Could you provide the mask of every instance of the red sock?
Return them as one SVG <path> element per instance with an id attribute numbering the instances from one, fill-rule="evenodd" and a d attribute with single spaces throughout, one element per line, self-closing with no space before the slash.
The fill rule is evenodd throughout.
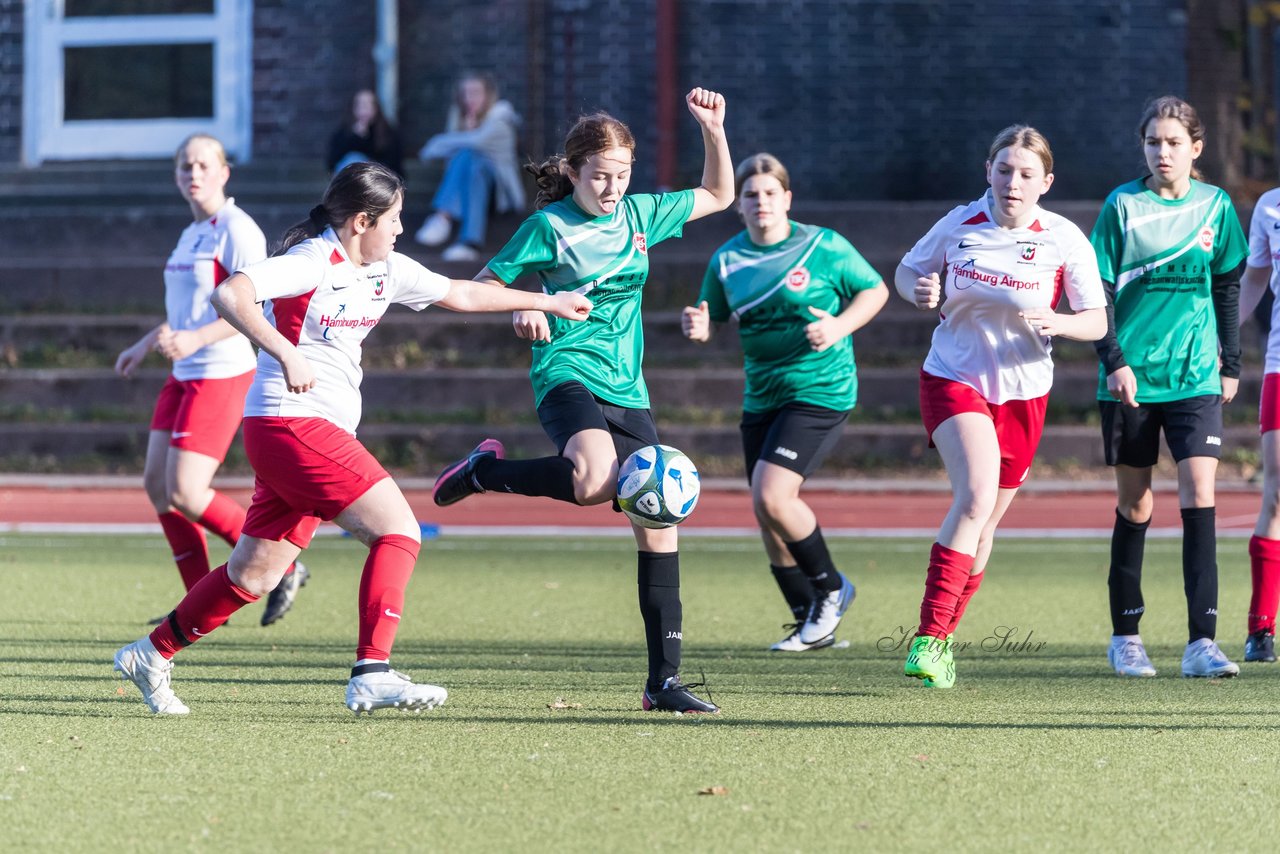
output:
<path id="1" fill-rule="evenodd" d="M 240 536 L 246 516 L 246 511 L 238 503 L 216 490 L 212 499 L 199 519 L 201 525 L 234 547 Z"/>
<path id="2" fill-rule="evenodd" d="M 985 575 L 985 571 L 976 575 L 970 574 L 966 579 L 965 584 L 957 603 L 954 617 L 950 625 L 948 634 L 954 633 L 970 601 L 980 586 Z"/>
<path id="3" fill-rule="evenodd" d="M 403 610 L 405 589 L 412 573 L 420 550 L 420 544 L 412 538 L 400 535 L 387 535 L 374 540 L 363 570 L 359 591 L 359 635 L 356 659 L 388 660 Z"/>
<path id="4" fill-rule="evenodd" d="M 965 588 L 968 574 L 974 563 L 974 556 L 961 553 L 935 543 L 932 547 L 917 635 L 944 638 L 949 632 L 956 617 L 959 600 Z"/>
<path id="5" fill-rule="evenodd" d="M 1263 629 L 1274 630 L 1276 621 L 1277 611 L 1280 607 L 1280 540 L 1265 538 L 1254 535 L 1250 540 L 1248 549 L 1251 561 L 1252 591 L 1248 615 L 1248 630 L 1250 634 Z"/>
<path id="6" fill-rule="evenodd" d="M 190 591 L 210 570 L 207 543 L 203 530 L 177 511 L 170 511 L 157 515 L 186 590 Z"/>
<path id="7" fill-rule="evenodd" d="M 205 576 L 181 601 L 176 608 L 150 635 L 150 639 L 163 657 L 170 658 L 184 647 L 209 634 L 224 623 L 236 610 L 260 599 L 230 582 L 225 563 Z"/>

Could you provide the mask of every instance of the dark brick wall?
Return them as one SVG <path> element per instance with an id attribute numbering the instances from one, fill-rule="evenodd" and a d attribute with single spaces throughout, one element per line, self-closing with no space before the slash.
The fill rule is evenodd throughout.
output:
<path id="1" fill-rule="evenodd" d="M 18 162 L 21 157 L 23 34 L 23 0 L 0 0 L 0 163 Z"/>
<path id="2" fill-rule="evenodd" d="M 676 0 L 680 91 L 697 84 L 724 90 L 729 100 L 728 128 L 735 160 L 757 150 L 771 150 L 792 168 L 797 194 L 810 199 L 910 199 L 971 197 L 981 189 L 985 147 L 998 129 L 1014 121 L 1034 124 L 1049 136 L 1059 162 L 1052 198 L 1097 198 L 1141 168 L 1133 125 L 1144 99 L 1165 92 L 1186 94 L 1186 2 L 1179 0 L 731 0 Z M 452 80 L 460 69 L 490 70 L 526 120 L 522 146 L 532 158 L 554 151 L 574 116 L 593 109 L 609 110 L 630 123 L 639 144 L 635 188 L 652 189 L 656 176 L 655 0 L 400 0 L 400 123 L 408 153 L 443 125 Z M 254 158 L 305 158 L 318 163 L 353 91 L 374 81 L 375 4 L 369 0 L 257 0 L 254 4 Z M 0 163 L 17 160 L 21 103 L 22 3 L 0 0 Z M 701 148 L 695 125 L 680 106 L 678 129 L 680 183 L 695 182 L 700 174 Z"/>
<path id="3" fill-rule="evenodd" d="M 323 164 L 329 137 L 347 111 L 353 93 L 359 88 L 372 87 L 375 79 L 372 51 L 376 28 L 373 2 L 340 0 L 254 0 L 253 85 L 253 156 L 264 159 L 304 157 Z"/>

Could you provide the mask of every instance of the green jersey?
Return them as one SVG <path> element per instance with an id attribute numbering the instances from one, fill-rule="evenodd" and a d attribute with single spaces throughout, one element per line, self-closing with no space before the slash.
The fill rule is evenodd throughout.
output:
<path id="1" fill-rule="evenodd" d="M 1212 298 L 1212 277 L 1233 272 L 1247 255 L 1247 242 L 1228 195 L 1221 189 L 1192 179 L 1190 193 L 1178 200 L 1164 199 L 1148 189 L 1142 179 L 1117 187 L 1106 200 L 1091 235 L 1102 279 L 1114 285 L 1115 334 L 1119 349 L 1137 378 L 1138 402 L 1156 403 L 1221 393 L 1217 320 Z M 1099 372 L 1098 400 L 1112 400 L 1106 388 L 1106 365 Z"/>
<path id="2" fill-rule="evenodd" d="M 857 292 L 881 285 L 882 279 L 845 238 L 829 229 L 792 222 L 790 236 L 775 245 L 759 246 L 744 231 L 720 247 L 710 261 L 699 298 L 707 302 L 710 319 L 721 323 L 732 317 L 738 319 L 746 378 L 743 408 L 749 412 L 768 412 L 790 403 L 803 403 L 843 411 L 854 408 L 858 384 L 851 337 L 847 337 L 820 352 L 812 350 L 804 329 L 818 318 L 808 310 L 812 306 L 837 315 Z"/>
<path id="3" fill-rule="evenodd" d="M 581 381 L 593 394 L 612 405 L 640 409 L 649 408 L 649 396 L 642 376 L 643 332 L 640 315 L 643 288 L 649 272 L 648 248 L 680 234 L 694 207 L 693 190 L 669 193 L 626 195 L 611 215 L 594 217 L 581 209 L 569 196 L 530 215 L 487 267 L 501 280 L 510 283 L 523 273 L 537 273 L 546 294 L 573 290 L 588 296 L 595 304 L 589 319 L 577 323 L 549 316 L 551 341 L 534 343 L 531 376 L 537 405 L 549 390 L 567 381 Z"/>

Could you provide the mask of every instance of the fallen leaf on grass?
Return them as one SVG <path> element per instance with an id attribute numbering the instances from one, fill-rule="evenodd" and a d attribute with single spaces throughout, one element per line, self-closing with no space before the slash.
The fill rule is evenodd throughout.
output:
<path id="1" fill-rule="evenodd" d="M 729 792 L 728 788 L 723 786 L 711 786 L 699 789 L 697 795 L 723 796 L 728 794 Z"/>
<path id="2" fill-rule="evenodd" d="M 569 703 L 563 698 L 558 698 L 552 703 L 548 704 L 548 708 L 553 710 L 576 709 L 582 709 L 582 703 Z"/>
<path id="3" fill-rule="evenodd" d="M 924 754 L 917 754 L 912 757 L 915 761 L 922 763 L 929 761 L 929 756 Z"/>
<path id="4" fill-rule="evenodd" d="M 871 824 L 867 821 L 863 821 L 855 825 L 855 829 L 860 830 L 867 830 L 871 828 Z"/>
<path id="5" fill-rule="evenodd" d="M 117 696 L 123 696 L 125 695 L 125 691 L 122 687 L 118 687 L 117 686 L 116 691 Z"/>

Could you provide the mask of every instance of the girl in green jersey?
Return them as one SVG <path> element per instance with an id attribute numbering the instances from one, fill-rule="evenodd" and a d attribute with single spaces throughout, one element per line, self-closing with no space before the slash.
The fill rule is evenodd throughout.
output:
<path id="1" fill-rule="evenodd" d="M 857 381 L 851 336 L 884 307 L 889 293 L 882 279 L 847 240 L 829 229 L 792 222 L 788 216 L 792 197 L 787 169 L 771 154 L 756 154 L 741 162 L 736 171 L 739 212 L 747 228 L 718 249 L 708 265 L 697 307 L 685 307 L 681 324 L 686 338 L 703 343 L 711 338 L 711 321 L 737 320 L 744 353 L 746 383 L 741 431 L 753 504 L 775 580 L 795 617 L 787 637 L 770 647 L 775 651 L 805 651 L 830 647 L 835 641 L 835 630 L 854 596 L 854 587 L 834 566 L 814 512 L 799 495 L 803 484 L 835 445 L 856 399 Z"/>
<path id="2" fill-rule="evenodd" d="M 702 185 L 682 192 L 627 195 L 634 157 L 635 140 L 625 124 L 603 113 L 580 118 L 566 137 L 564 153 L 533 169 L 540 189 L 535 204 L 538 209 L 475 278 L 502 287 L 524 274 L 535 272 L 547 294 L 571 290 L 589 296 L 594 305 L 591 323 L 578 330 L 540 312 L 516 312 L 513 322 L 518 335 L 533 342 L 531 377 L 540 421 L 557 448 L 557 455 L 531 460 L 506 460 L 501 442 L 487 438 L 467 457 L 447 467 L 438 479 L 432 497 L 442 507 L 488 490 L 552 498 L 574 504 L 593 505 L 615 500 L 618 463 L 638 448 L 659 442 L 641 370 L 643 347 L 640 305 L 649 267 L 648 250 L 658 243 L 681 234 L 684 223 L 727 208 L 734 197 L 732 168 L 724 130 L 725 100 L 719 93 L 695 87 L 686 97 L 687 107 L 701 128 L 705 152 Z M 649 676 L 642 695 L 642 708 L 689 712 L 717 712 L 716 706 L 693 695 L 679 679 L 682 627 L 676 528 L 650 529 L 632 525 L 638 548 L 638 586 L 649 659 Z"/>
<path id="3" fill-rule="evenodd" d="M 1188 609 L 1189 640 L 1182 661 L 1182 674 L 1189 677 L 1234 677 L 1239 669 L 1216 646 L 1217 580 L 1214 482 L 1222 441 L 1222 405 L 1235 397 L 1240 367 L 1238 323 L 1239 267 L 1247 253 L 1246 239 L 1225 191 L 1200 181 L 1194 163 L 1204 146 L 1204 128 L 1192 106 L 1168 95 L 1148 103 L 1138 127 L 1149 174 L 1114 189 L 1105 202 L 1091 236 L 1108 296 L 1108 333 L 1096 345 L 1101 361 L 1098 395 L 1107 465 L 1114 466 L 1117 488 L 1116 520 L 1111 543 L 1109 586 L 1113 634 L 1108 653 L 1110 665 L 1123 677 L 1150 677 L 1156 674 L 1137 629 L 1145 607 L 1140 587 L 1144 542 L 1154 507 L 1152 476 L 1161 431 L 1176 463 L 1183 530 L 1183 576 Z"/>

